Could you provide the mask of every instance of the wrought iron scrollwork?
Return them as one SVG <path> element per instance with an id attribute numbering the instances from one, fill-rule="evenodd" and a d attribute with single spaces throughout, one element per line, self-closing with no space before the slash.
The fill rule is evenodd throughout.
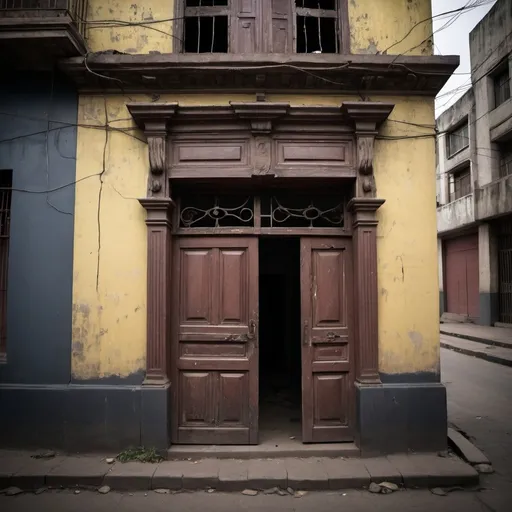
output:
<path id="1" fill-rule="evenodd" d="M 231 206 L 223 205 L 221 197 L 213 196 L 213 206 L 200 208 L 199 206 L 187 206 L 180 211 L 180 225 L 185 228 L 196 227 L 217 227 L 246 226 L 252 226 L 254 217 L 253 205 L 251 197 L 246 198 L 242 204 L 235 206 Z"/>
<path id="2" fill-rule="evenodd" d="M 298 199 L 304 206 L 300 207 L 296 204 L 285 206 L 284 201 L 279 199 L 274 196 L 270 198 L 267 206 L 268 210 L 262 217 L 266 217 L 266 223 L 269 227 L 286 226 L 295 227 L 299 226 L 316 227 L 343 227 L 344 221 L 344 202 L 334 204 L 326 198 L 318 198 L 304 201 L 304 197 Z"/>

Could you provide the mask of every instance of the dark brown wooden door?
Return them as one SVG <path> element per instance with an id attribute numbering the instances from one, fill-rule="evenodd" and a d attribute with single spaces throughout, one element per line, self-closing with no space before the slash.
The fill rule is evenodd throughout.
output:
<path id="1" fill-rule="evenodd" d="M 352 418 L 354 385 L 353 372 L 353 358 L 351 324 L 352 275 L 351 268 L 350 241 L 336 238 L 301 238 L 301 312 L 303 332 L 302 337 L 302 386 L 303 442 L 334 442 L 349 441 L 353 439 Z"/>
<path id="2" fill-rule="evenodd" d="M 173 361 L 174 369 L 172 381 L 174 404 L 173 442 L 201 444 L 257 444 L 258 437 L 258 242 L 256 237 L 177 238 L 174 256 L 174 318 Z"/>

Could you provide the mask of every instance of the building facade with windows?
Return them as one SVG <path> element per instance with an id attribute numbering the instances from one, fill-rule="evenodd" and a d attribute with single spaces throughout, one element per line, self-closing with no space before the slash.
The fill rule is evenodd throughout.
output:
<path id="1" fill-rule="evenodd" d="M 77 55 L 59 55 L 50 68 L 71 88 L 77 107 L 55 84 L 49 99 L 58 111 L 28 109 L 37 102 L 12 86 L 11 116 L 26 132 L 2 125 L 4 139 L 23 137 L 0 146 L 1 166 L 12 173 L 7 299 L 7 335 L 0 375 L 0 442 L 13 446 L 34 444 L 71 449 L 118 449 L 137 444 L 164 450 L 180 444 L 255 445 L 277 430 L 298 443 L 355 443 L 355 450 L 363 454 L 446 448 L 446 391 L 440 381 L 435 196 L 434 98 L 458 64 L 458 57 L 432 56 L 430 0 L 391 0 L 376 12 L 374 0 L 151 0 L 141 3 L 88 0 L 86 12 L 76 15 L 72 27 L 84 29 L 86 49 Z M 30 166 L 9 158 L 14 149 L 36 155 Z M 30 239 L 39 250 L 21 254 L 21 244 Z M 40 181 L 29 184 L 20 181 L 25 174 Z M 40 288 L 23 289 L 32 278 Z M 28 20 L 18 20 L 20 34 Z M 38 264 L 27 274 L 32 257 Z M 28 129 L 42 133 L 30 139 Z"/>
<path id="2" fill-rule="evenodd" d="M 499 0 L 487 15 L 470 34 L 471 75 L 472 88 L 437 119 L 438 138 L 437 147 L 438 162 L 437 171 L 439 257 L 441 314 L 485 325 L 512 324 L 512 101 L 511 97 L 512 41 L 510 31 L 512 24 L 512 0 Z"/>

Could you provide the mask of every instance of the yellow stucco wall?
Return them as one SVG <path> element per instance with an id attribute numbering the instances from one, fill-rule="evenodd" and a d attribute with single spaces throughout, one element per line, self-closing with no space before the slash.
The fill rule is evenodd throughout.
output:
<path id="1" fill-rule="evenodd" d="M 147 0 L 143 2 L 118 0 L 89 0 L 87 40 L 91 51 L 115 50 L 131 54 L 155 51 L 168 54 L 173 49 L 172 19 L 174 15 L 174 0 Z M 431 17 L 430 0 L 348 0 L 351 47 L 351 52 L 359 54 L 373 54 L 385 52 L 391 45 L 398 43 L 389 50 L 390 54 L 426 55 L 432 53 L 432 44 L 430 40 L 432 29 L 431 22 L 423 22 Z M 415 27 L 409 35 L 409 31 Z"/>
<path id="2" fill-rule="evenodd" d="M 87 125 L 78 127 L 78 143 L 74 258 L 72 374 L 76 380 L 116 376 L 124 377 L 144 370 L 145 363 L 146 323 L 146 241 L 145 212 L 136 199 L 145 195 L 148 169 L 147 147 L 140 132 L 136 130 L 124 103 L 130 101 L 151 101 L 150 96 L 80 96 L 78 122 Z M 379 212 L 378 248 L 379 270 L 379 323 L 380 369 L 387 374 L 436 370 L 439 362 L 438 303 L 434 160 L 434 139 L 413 139 L 396 141 L 377 141 L 375 170 L 379 197 L 385 198 L 386 202 Z M 172 22 L 150 23 L 174 17 L 173 0 L 149 0 L 137 3 L 118 0 L 89 0 L 88 44 L 92 52 L 113 49 L 128 53 L 171 52 L 172 48 Z M 379 53 L 400 40 L 415 26 L 411 33 L 388 53 L 402 53 L 418 45 L 409 54 L 431 54 L 431 22 L 419 23 L 430 17 L 430 0 L 385 0 L 377 3 L 373 0 L 348 0 L 351 28 L 351 49 L 353 53 Z M 396 104 L 390 120 L 431 125 L 434 120 L 433 102 L 424 98 L 372 97 L 373 101 L 390 101 Z M 160 101 L 177 101 L 181 104 L 226 104 L 230 101 L 254 100 L 254 96 L 233 95 L 199 96 L 161 96 Z M 340 104 L 344 100 L 359 100 L 355 98 L 335 96 L 270 96 L 269 101 L 288 100 L 293 104 Z M 382 128 L 386 135 L 405 135 L 429 130 L 390 121 Z M 107 141 L 105 130 L 93 127 L 104 125 L 106 117 L 114 131 L 109 131 Z M 126 22 L 147 22 L 146 26 L 119 26 L 119 20 Z"/>
<path id="3" fill-rule="evenodd" d="M 147 146 L 136 138 L 144 136 L 135 128 L 125 105 L 129 98 L 119 95 L 105 99 L 101 96 L 81 96 L 78 122 L 93 125 L 105 124 L 105 105 L 111 127 L 131 130 L 110 132 L 105 146 L 105 130 L 82 127 L 78 129 L 77 180 L 75 213 L 73 353 L 72 372 L 75 379 L 97 378 L 115 375 L 124 377 L 144 370 L 146 333 L 146 241 L 145 212 L 136 199 L 145 195 L 148 169 Z M 439 361 L 439 350 L 434 142 L 432 138 L 393 141 L 387 140 L 377 141 L 375 167 L 378 195 L 387 200 L 379 211 L 378 245 L 379 296 L 379 340 L 380 370 L 386 373 L 404 373 L 437 370 Z M 394 121 L 431 125 L 434 117 L 433 102 L 424 98 L 372 97 L 372 101 L 389 101 L 397 104 L 390 118 L 383 127 L 382 134 L 396 136 L 409 136 L 433 131 Z M 230 101 L 254 100 L 251 95 L 186 96 L 163 96 L 160 101 L 177 101 L 181 104 L 226 104 Z M 309 103 L 331 105 L 358 98 L 327 96 L 319 97 L 270 95 L 269 101 L 290 101 L 294 106 Z M 129 101 L 148 101 L 149 97 L 131 96 Z M 101 202 L 98 225 L 98 201 L 101 187 Z M 105 170 L 101 177 L 96 174 L 102 171 L 105 148 Z"/>

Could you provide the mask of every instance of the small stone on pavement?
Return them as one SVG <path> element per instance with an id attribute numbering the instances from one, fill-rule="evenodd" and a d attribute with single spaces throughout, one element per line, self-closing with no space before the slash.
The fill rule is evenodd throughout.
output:
<path id="1" fill-rule="evenodd" d="M 49 489 L 46 487 L 40 487 L 42 488 L 38 488 L 35 492 L 35 495 L 38 495 L 43 493 L 47 491 Z"/>
<path id="2" fill-rule="evenodd" d="M 430 489 L 431 493 L 438 496 L 446 496 L 449 494 L 442 489 L 442 488 L 437 487 L 435 488 Z"/>
<path id="3" fill-rule="evenodd" d="M 489 464 L 479 464 L 475 465 L 475 469 L 479 472 L 477 473 L 487 474 L 494 473 L 494 471 L 493 467 Z"/>
<path id="4" fill-rule="evenodd" d="M 274 494 L 278 493 L 279 489 L 276 487 L 272 487 L 274 488 L 266 489 L 263 492 L 263 494 L 268 495 Z"/>
<path id="5" fill-rule="evenodd" d="M 211 488 L 206 490 L 208 491 L 206 492 L 210 493 L 214 493 L 215 491 L 215 489 Z"/>
<path id="6" fill-rule="evenodd" d="M 106 494 L 110 492 L 110 490 L 111 490 L 109 486 L 103 486 L 98 489 L 98 492 L 102 494 Z"/>
<path id="7" fill-rule="evenodd" d="M 81 491 L 78 489 L 77 488 L 74 492 L 74 494 L 80 494 Z"/>
<path id="8" fill-rule="evenodd" d="M 20 488 L 16 487 L 10 487 L 5 490 L 5 495 L 8 496 L 14 496 L 20 494 L 24 493 L 23 492 Z"/>
<path id="9" fill-rule="evenodd" d="M 384 481 L 379 484 L 381 488 L 383 488 L 391 491 L 392 492 L 398 491 L 399 488 L 398 485 L 397 485 L 393 483 Z"/>
<path id="10" fill-rule="evenodd" d="M 289 487 L 285 490 L 291 495 L 295 494 L 294 493 L 294 489 L 290 487 Z"/>
<path id="11" fill-rule="evenodd" d="M 306 492 L 308 491 L 297 491 L 294 493 L 294 497 L 297 498 L 301 498 L 308 493 Z"/>
<path id="12" fill-rule="evenodd" d="M 369 488 L 369 492 L 374 493 L 381 493 L 383 488 L 379 485 L 373 482 L 371 482 Z"/>
<path id="13" fill-rule="evenodd" d="M 106 458 L 105 460 L 107 464 L 113 464 L 115 460 L 115 458 Z"/>
<path id="14" fill-rule="evenodd" d="M 289 494 L 285 491 L 281 489 L 278 489 L 277 493 L 279 494 L 277 495 L 284 496 L 288 496 Z"/>
<path id="15" fill-rule="evenodd" d="M 256 496 L 258 493 L 258 491 L 253 489 L 246 489 L 242 491 L 242 494 L 248 496 Z"/>
<path id="16" fill-rule="evenodd" d="M 160 489 L 155 489 L 154 492 L 160 494 L 170 494 L 170 490 L 168 489 L 158 488 Z"/>

